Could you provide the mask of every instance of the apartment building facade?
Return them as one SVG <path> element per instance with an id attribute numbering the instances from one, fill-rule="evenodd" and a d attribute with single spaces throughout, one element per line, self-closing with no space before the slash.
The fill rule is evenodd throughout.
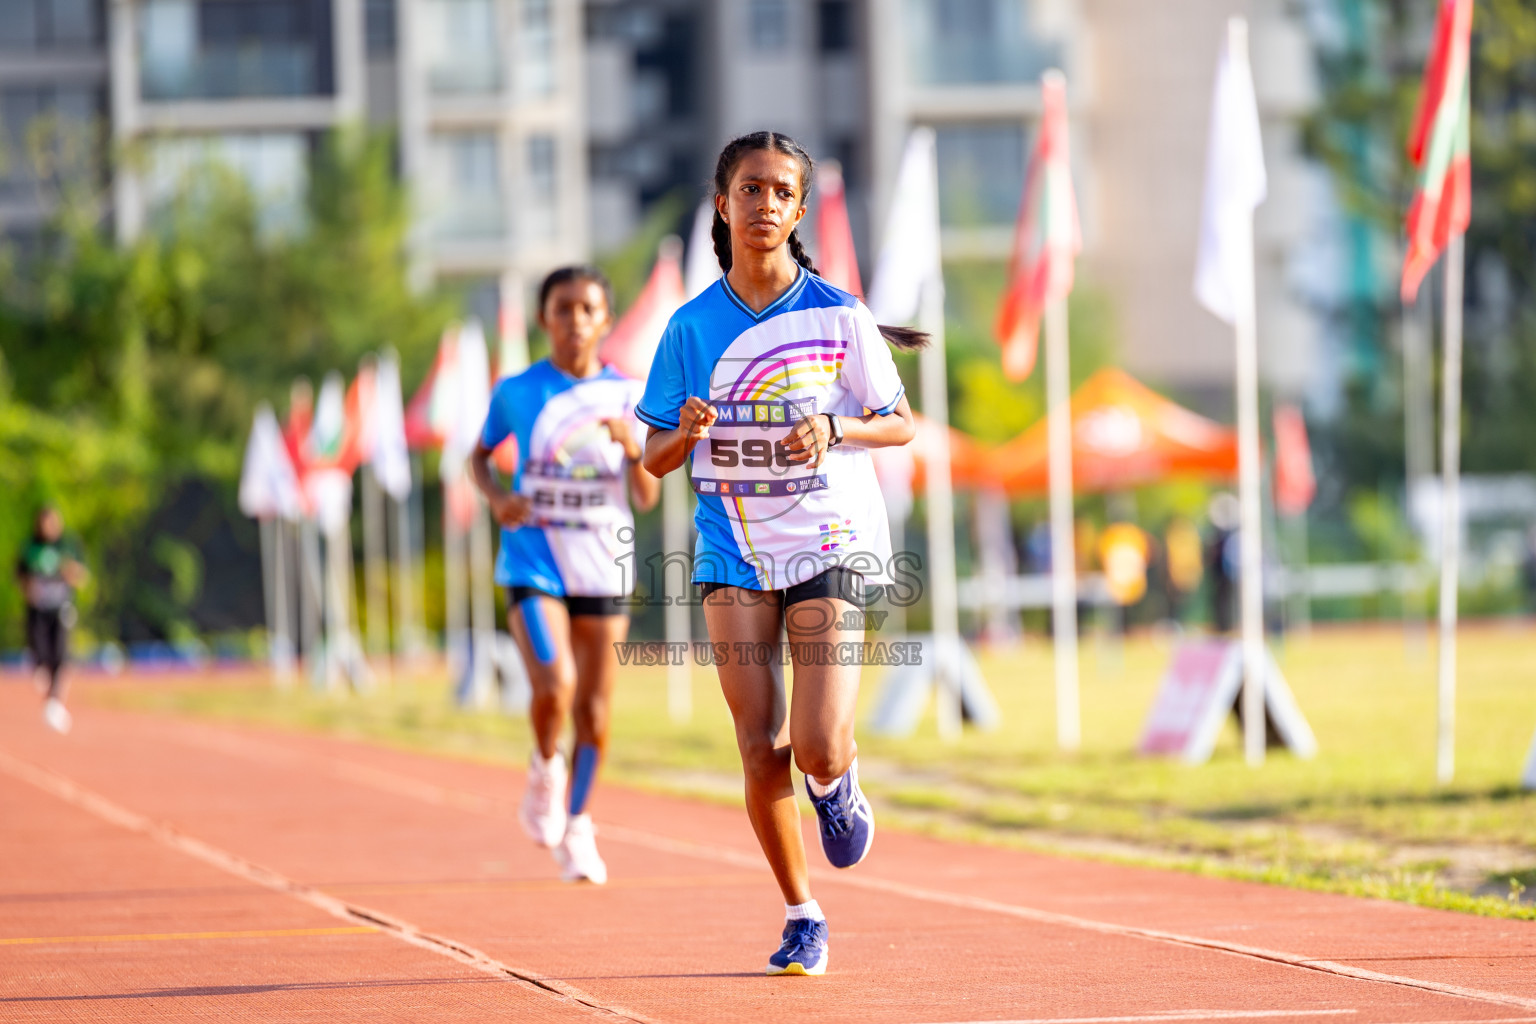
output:
<path id="1" fill-rule="evenodd" d="M 838 0 L 0 0 L 9 16 L 0 19 L 0 116 L 15 151 L 16 126 L 41 117 L 108 122 L 119 161 L 108 174 L 106 144 L 93 153 L 121 238 L 142 232 L 191 169 L 214 157 L 236 168 L 257 192 L 270 219 L 299 216 L 310 154 L 321 132 L 364 120 L 398 131 L 400 170 L 417 204 L 411 246 L 417 278 L 471 281 L 473 305 L 492 317 L 499 289 L 525 283 L 550 266 L 624 243 L 654 203 L 670 195 L 703 197 L 719 145 L 736 133 L 766 127 L 793 133 L 818 157 L 842 163 L 857 242 L 869 269 L 906 132 L 922 123 L 937 132 L 945 255 L 952 262 L 1006 258 L 1039 105 L 1039 74 L 1054 66 L 1068 74 L 1076 177 L 1086 239 L 1080 279 L 1108 299 L 1126 367 L 1221 414 L 1229 404 L 1233 354 L 1227 330 L 1196 304 L 1191 290 L 1214 66 L 1226 16 L 1249 15 L 1271 191 L 1257 218 L 1260 330 L 1266 380 L 1285 396 L 1312 396 L 1330 374 L 1324 327 L 1304 296 L 1329 231 L 1327 182 L 1300 154 L 1297 123 L 1313 102 L 1312 55 L 1293 5 L 1274 0 Z M 45 194 L 14 159 L 0 168 L 0 217 L 11 235 L 38 228 L 49 213 Z"/>
<path id="2" fill-rule="evenodd" d="M 1194 301 L 1192 286 L 1215 64 L 1227 16 L 1248 16 L 1271 188 L 1255 224 L 1265 382 L 1285 397 L 1312 397 L 1332 380 L 1323 319 L 1310 302 L 1305 278 L 1316 278 L 1319 255 L 1339 226 L 1324 175 L 1301 154 L 1298 123 L 1315 101 L 1310 45 L 1296 8 L 1279 0 L 1181 0 L 1175 5 L 1126 0 L 588 0 L 588 54 L 594 238 L 600 249 L 627 238 L 649 204 L 675 188 L 702 195 L 718 145 L 739 132 L 768 127 L 792 133 L 819 159 L 836 158 L 843 166 L 857 242 L 869 270 L 906 133 L 920 123 L 936 130 L 946 260 L 959 262 L 1004 260 L 1010 247 L 1028 153 L 1040 111 L 1039 78 L 1047 68 L 1061 68 L 1069 79 L 1075 173 L 1085 234 L 1080 280 L 1106 300 L 1115 321 L 1121 362 L 1133 372 L 1219 415 L 1230 413 L 1234 367 L 1230 332 Z"/>
<path id="3" fill-rule="evenodd" d="M 311 155 L 326 131 L 367 122 L 396 131 L 399 165 L 415 204 L 410 251 L 416 280 L 452 279 L 469 284 L 474 306 L 492 315 L 498 290 L 587 253 L 586 141 L 582 113 L 582 22 L 580 5 L 563 0 L 5 0 L 35 10 L 31 33 L 0 33 L 0 81 L 9 160 L 0 199 L 8 235 L 38 228 L 50 213 L 47 191 L 25 171 L 27 139 L 50 112 L 110 126 L 109 144 L 95 154 L 92 173 L 108 185 L 113 224 L 120 239 L 130 239 L 147 229 L 188 179 L 214 160 L 241 175 L 259 199 L 264 221 L 277 227 L 301 217 Z"/>
<path id="4" fill-rule="evenodd" d="M 101 129 L 108 115 L 109 76 L 104 9 L 100 0 L 5 0 L 0 3 L 0 226 L 9 240 L 26 250 L 36 243 L 54 213 L 60 188 L 71 185 L 98 190 L 107 185 L 106 150 Z"/>

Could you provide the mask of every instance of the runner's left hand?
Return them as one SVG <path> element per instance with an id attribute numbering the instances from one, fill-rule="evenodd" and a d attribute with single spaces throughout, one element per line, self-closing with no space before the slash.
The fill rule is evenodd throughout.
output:
<path id="1" fill-rule="evenodd" d="M 815 414 L 807 417 L 798 422 L 784 438 L 783 443 L 790 461 L 801 463 L 809 462 L 812 468 L 819 468 L 828 450 L 830 437 L 828 420 L 824 414 Z"/>
<path id="2" fill-rule="evenodd" d="M 616 417 L 602 421 L 613 441 L 623 446 L 625 458 L 631 461 L 639 461 L 642 455 L 642 449 L 640 445 L 635 439 L 627 421 L 622 418 Z"/>

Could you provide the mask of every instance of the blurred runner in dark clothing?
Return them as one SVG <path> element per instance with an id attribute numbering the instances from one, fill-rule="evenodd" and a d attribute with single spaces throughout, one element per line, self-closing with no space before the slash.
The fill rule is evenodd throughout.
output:
<path id="1" fill-rule="evenodd" d="M 33 535 L 23 550 L 16 566 L 16 574 L 25 599 L 27 647 L 34 665 L 47 671 L 49 680 L 43 716 L 51 727 L 62 733 L 69 731 L 71 718 L 63 702 L 64 693 L 62 669 L 67 657 L 68 632 L 74 623 L 75 612 L 72 600 L 75 589 L 83 583 L 87 574 L 74 549 L 64 538 L 62 518 L 57 509 L 46 505 L 37 514 Z"/>

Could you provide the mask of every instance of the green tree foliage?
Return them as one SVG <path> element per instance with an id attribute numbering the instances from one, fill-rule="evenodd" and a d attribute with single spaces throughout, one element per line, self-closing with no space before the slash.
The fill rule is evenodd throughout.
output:
<path id="1" fill-rule="evenodd" d="M 1477 0 L 1474 19 L 1472 98 L 1473 219 L 1467 238 L 1467 296 L 1463 466 L 1467 472 L 1536 471 L 1536 295 L 1536 118 L 1529 100 L 1536 92 L 1536 9 L 1526 0 Z M 1311 3 L 1324 100 L 1306 130 L 1307 147 L 1330 167 L 1338 196 L 1353 221 L 1348 230 L 1367 234 L 1360 244 L 1399 254 L 1403 220 L 1416 180 L 1405 153 L 1437 4 L 1424 0 L 1353 0 L 1342 4 Z M 1396 374 L 1360 371 L 1347 385 L 1345 413 L 1321 441 L 1339 476 L 1372 491 L 1382 479 L 1400 479 L 1403 470 L 1401 397 Z M 1399 317 L 1395 255 L 1376 261 L 1386 271 L 1365 282 L 1352 282 L 1337 316 L 1360 341 L 1384 355 L 1396 349 L 1390 337 Z M 1438 291 L 1438 270 L 1426 281 L 1425 295 Z"/>
<path id="2" fill-rule="evenodd" d="M 946 263 L 946 337 L 950 383 L 951 422 L 958 429 L 988 444 L 999 444 L 1012 439 L 1039 419 L 1045 412 L 1044 343 L 1043 335 L 1036 369 L 1025 382 L 1008 382 L 1002 371 L 999 347 L 994 335 L 995 315 L 1006 285 L 1006 265 L 995 260 Z M 1069 299 L 1071 383 L 1074 388 L 1088 377 L 1114 360 L 1114 326 L 1107 298 L 1089 285 L 1079 285 Z M 916 387 L 915 366 L 902 366 L 910 387 Z M 904 358 L 915 365 L 915 357 Z"/>
<path id="3" fill-rule="evenodd" d="M 293 379 L 337 369 L 350 373 L 364 354 L 391 344 L 400 351 L 406 381 L 420 379 L 453 306 L 443 295 L 416 293 L 407 286 L 405 195 L 391 173 L 389 138 L 342 132 L 327 138 L 314 159 L 301 221 L 279 231 L 263 223 L 259 202 L 231 171 L 210 167 L 193 176 L 138 240 L 120 247 L 104 231 L 92 196 L 66 193 L 49 244 L 29 261 L 9 260 L 0 282 L 0 345 L 5 371 L 0 408 L 0 484 L 25 497 L 0 517 L 0 557 L 9 558 L 27 530 L 32 508 L 44 498 L 59 502 L 71 529 L 83 537 L 96 579 L 85 603 L 88 624 L 103 635 L 171 636 L 193 624 L 215 625 L 231 591 L 259 601 L 254 531 L 233 505 L 241 458 L 255 406 L 265 399 L 281 410 Z M 16 597 L 8 588 L 0 606 L 0 646 L 16 643 Z M 218 564 L 204 566 L 213 546 Z"/>

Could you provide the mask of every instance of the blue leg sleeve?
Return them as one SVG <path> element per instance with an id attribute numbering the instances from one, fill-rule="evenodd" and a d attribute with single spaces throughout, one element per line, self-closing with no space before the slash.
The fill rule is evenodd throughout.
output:
<path id="1" fill-rule="evenodd" d="M 540 597 L 532 596 L 523 599 L 518 605 L 535 656 L 541 664 L 549 665 L 555 661 L 556 655 L 554 645 L 547 622 L 543 612 Z"/>
<path id="2" fill-rule="evenodd" d="M 569 813 L 573 816 L 581 814 L 586 804 L 599 765 L 599 752 L 596 746 L 589 744 L 578 744 L 575 751 L 573 770 L 571 778 L 569 802 Z"/>

